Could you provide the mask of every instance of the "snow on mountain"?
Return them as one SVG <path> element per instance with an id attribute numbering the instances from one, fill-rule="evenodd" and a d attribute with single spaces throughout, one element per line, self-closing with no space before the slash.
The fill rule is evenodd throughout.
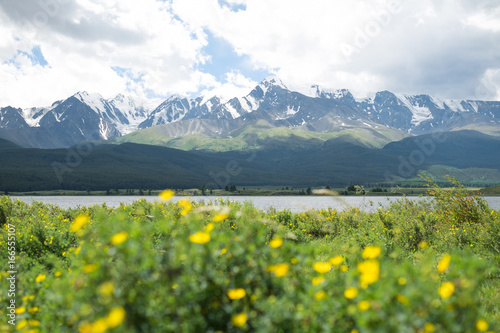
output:
<path id="1" fill-rule="evenodd" d="M 500 125 L 500 102 L 440 99 L 429 95 L 408 95 L 384 91 L 378 92 L 371 98 L 355 98 L 348 89 L 331 89 L 309 84 L 307 92 L 291 90 L 277 77 L 271 76 L 259 83 L 248 95 L 222 101 L 219 97 L 208 94 L 194 99 L 187 96 L 174 95 L 163 101 L 127 96 L 121 94 L 107 100 L 97 93 L 79 92 L 48 107 L 36 107 L 24 109 L 9 107 L 0 108 L 0 136 L 11 139 L 18 137 L 16 130 L 29 130 L 36 128 L 53 133 L 57 140 L 48 139 L 48 143 L 36 142 L 37 133 L 26 134 L 25 142 L 16 142 L 24 146 L 52 147 L 69 146 L 81 141 L 104 140 L 131 133 L 137 130 L 158 125 L 175 123 L 176 133 L 188 133 L 182 127 L 209 123 L 210 131 L 222 135 L 230 135 L 230 131 L 250 123 L 263 120 L 275 127 L 303 127 L 313 131 L 328 132 L 347 127 L 357 127 L 376 128 L 380 126 L 397 129 L 413 134 L 421 134 L 450 130 L 478 123 Z"/>
<path id="2" fill-rule="evenodd" d="M 395 96 L 410 110 L 412 114 L 412 118 L 411 123 L 416 126 L 420 125 L 422 122 L 434 118 L 429 108 L 425 106 L 420 104 L 416 96 L 412 96 L 400 94 L 395 93 Z"/>

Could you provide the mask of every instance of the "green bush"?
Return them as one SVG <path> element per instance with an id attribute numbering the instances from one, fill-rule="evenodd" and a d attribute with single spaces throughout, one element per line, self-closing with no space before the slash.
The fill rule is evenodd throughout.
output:
<path id="1" fill-rule="evenodd" d="M 440 222 L 434 206 L 404 200 L 376 213 L 364 213 L 355 208 L 342 213 L 331 209 L 301 213 L 261 211 L 250 205 L 225 201 L 193 203 L 186 200 L 175 203 L 152 203 L 142 200 L 112 209 L 104 205 L 68 210 L 37 203 L 29 205 L 2 196 L 0 204 L 8 223 L 16 226 L 17 296 L 17 329 L 21 331 L 58 332 L 334 332 L 476 332 L 488 325 L 488 331 L 495 331 L 494 322 L 498 320 L 498 259 L 481 232 L 475 234 L 477 246 L 452 248 L 429 227 Z M 481 217 L 480 225 L 498 228 L 497 213 Z M 1 250 L 6 253 L 6 229 L 2 229 Z M 15 331 L 12 326 L 3 322 L 0 326 L 4 332 Z M 8 289 L 7 273 L 1 279 L 2 290 Z M 3 305 L 10 301 L 3 292 L 0 297 Z M 3 306 L 0 314 L 5 319 L 7 309 Z"/>

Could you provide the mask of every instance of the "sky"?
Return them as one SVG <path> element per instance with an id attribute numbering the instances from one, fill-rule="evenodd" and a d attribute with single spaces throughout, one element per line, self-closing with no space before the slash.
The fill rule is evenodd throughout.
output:
<path id="1" fill-rule="evenodd" d="M 216 95 L 226 98 L 245 95 L 267 76 L 276 75 L 292 90 L 307 91 L 312 84 L 334 89 L 349 89 L 357 97 L 368 97 L 381 90 L 410 94 L 431 94 L 442 98 L 500 100 L 500 2 L 496 0 L 175 0 L 22 0 L 1 0 L 0 8 L 0 106 L 28 107 L 49 105 L 55 101 L 68 97 L 79 91 L 96 92 L 107 98 L 124 93 L 150 98 L 166 98 L 173 94 L 193 96 Z"/>

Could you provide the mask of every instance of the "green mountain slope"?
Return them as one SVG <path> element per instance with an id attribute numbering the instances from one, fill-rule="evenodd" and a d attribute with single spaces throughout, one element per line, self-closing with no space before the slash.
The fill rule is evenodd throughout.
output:
<path id="1" fill-rule="evenodd" d="M 261 120 L 253 124 L 232 132 L 230 137 L 216 137 L 200 134 L 195 134 L 178 137 L 169 137 L 165 129 L 168 125 L 160 125 L 142 130 L 111 140 L 110 143 L 118 144 L 128 142 L 163 146 L 185 150 L 226 151 L 269 148 L 275 142 L 286 142 L 291 147 L 300 147 L 316 145 L 331 139 L 338 138 L 346 141 L 373 148 L 380 148 L 392 141 L 397 141 L 409 135 L 399 130 L 383 127 L 375 129 L 366 127 L 342 129 L 336 132 L 321 132 L 309 131 L 305 128 L 296 128 L 274 127 L 265 121 Z"/>
<path id="2" fill-rule="evenodd" d="M 311 145 L 309 139 L 298 136 L 267 138 L 269 145 L 254 150 L 221 152 L 187 151 L 158 146 L 127 143 L 119 145 L 97 145 L 81 152 L 78 148 L 49 150 L 14 148 L 0 150 L 0 191 L 25 191 L 61 189 L 84 190 L 102 190 L 118 188 L 138 188 L 149 189 L 207 187 L 217 188 L 232 184 L 239 186 L 262 186 L 269 185 L 301 187 L 316 186 L 342 186 L 378 182 L 397 181 L 414 178 L 420 170 L 430 170 L 439 175 L 447 171 L 460 172 L 462 168 L 474 173 L 476 178 L 482 173 L 493 178 L 498 177 L 500 167 L 500 138 L 471 131 L 444 133 L 438 140 L 432 136 L 412 137 L 388 144 L 382 149 L 369 148 L 341 137 L 334 138 Z"/>

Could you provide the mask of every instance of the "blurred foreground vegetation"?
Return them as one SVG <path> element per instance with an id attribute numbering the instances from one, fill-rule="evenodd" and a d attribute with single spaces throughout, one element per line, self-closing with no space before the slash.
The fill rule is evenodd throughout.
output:
<path id="1" fill-rule="evenodd" d="M 63 210 L 51 205 L 36 203 L 31 205 L 0 196 L 0 222 L 2 226 L 1 254 L 8 254 L 8 228 L 14 226 L 17 271 L 16 306 L 16 327 L 7 323 L 7 305 L 11 300 L 4 291 L 1 295 L 1 331 L 52 332 L 433 332 L 498 332 L 500 319 L 500 212 L 491 210 L 479 195 L 470 193 L 459 184 L 452 190 L 442 190 L 429 179 L 434 202 L 417 202 L 404 198 L 374 213 L 365 213 L 356 208 L 341 212 L 333 209 L 300 213 L 270 210 L 265 212 L 247 204 L 224 201 L 195 203 L 185 199 L 174 204 L 167 201 L 174 193 L 166 190 L 155 204 L 142 200 L 112 209 L 104 205 Z M 6 263 L 0 281 L 3 291 L 10 289 Z"/>

